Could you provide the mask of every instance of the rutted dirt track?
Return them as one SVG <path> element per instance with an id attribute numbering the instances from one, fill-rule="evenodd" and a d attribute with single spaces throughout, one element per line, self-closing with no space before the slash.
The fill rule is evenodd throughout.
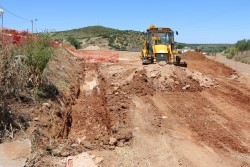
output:
<path id="1" fill-rule="evenodd" d="M 85 65 L 85 77 L 81 85 L 79 98 L 72 110 L 72 125 L 69 137 L 90 141 L 92 149 L 91 153 L 105 158 L 99 166 L 153 166 L 157 167 L 176 166 L 250 166 L 250 90 L 248 85 L 239 81 L 236 73 L 231 69 L 221 64 L 208 59 L 196 52 L 189 52 L 183 56 L 190 66 L 186 69 L 169 65 L 159 64 L 142 66 L 137 53 L 120 52 L 120 61 L 116 63 L 102 63 Z"/>

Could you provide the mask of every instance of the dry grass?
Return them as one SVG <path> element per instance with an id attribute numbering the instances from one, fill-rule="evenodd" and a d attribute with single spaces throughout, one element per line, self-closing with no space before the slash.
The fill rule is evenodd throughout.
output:
<path id="1" fill-rule="evenodd" d="M 250 64 L 250 51 L 244 51 L 246 52 L 239 53 L 236 55 L 235 55 L 234 59 L 237 61 L 248 64 Z"/>

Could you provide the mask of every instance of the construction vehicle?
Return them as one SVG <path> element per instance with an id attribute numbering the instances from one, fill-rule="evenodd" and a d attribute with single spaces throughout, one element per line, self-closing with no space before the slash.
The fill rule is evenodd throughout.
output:
<path id="1" fill-rule="evenodd" d="M 142 63 L 143 65 L 156 63 L 162 61 L 166 62 L 168 64 L 173 64 L 177 66 L 186 67 L 187 67 L 187 63 L 185 62 L 181 62 L 180 52 L 179 51 L 175 49 L 174 35 L 175 33 L 171 28 L 167 28 L 157 27 L 153 25 L 151 25 L 147 30 L 145 34 L 145 36 L 143 48 L 141 54 Z M 178 32 L 176 32 L 176 35 L 178 35 Z"/>

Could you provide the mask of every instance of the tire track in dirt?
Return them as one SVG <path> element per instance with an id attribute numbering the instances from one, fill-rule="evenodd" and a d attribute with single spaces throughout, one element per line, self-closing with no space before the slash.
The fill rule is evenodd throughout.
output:
<path id="1" fill-rule="evenodd" d="M 202 55 L 196 52 L 187 54 L 185 59 L 191 62 L 188 70 L 181 70 L 174 68 L 175 72 L 164 79 L 165 73 L 172 69 L 168 67 L 163 67 L 169 70 L 163 73 L 159 73 L 162 69 L 157 67 L 157 65 L 152 65 L 141 67 L 139 62 L 129 60 L 118 63 L 124 70 L 118 70 L 117 74 L 113 77 L 106 76 L 106 80 L 112 80 L 113 83 L 127 83 L 119 80 L 120 79 L 129 77 L 131 81 L 127 84 L 119 84 L 124 92 L 125 91 L 130 101 L 129 111 L 126 116 L 132 121 L 133 133 L 133 139 L 130 147 L 119 147 L 115 148 L 114 152 L 105 152 L 109 163 L 104 163 L 103 166 L 140 166 L 242 166 L 246 166 L 250 164 L 249 147 L 249 137 L 248 133 L 249 129 L 249 108 L 248 104 L 249 94 L 243 83 L 240 87 L 235 86 L 239 83 L 233 79 L 230 79 L 230 75 L 235 74 L 233 70 L 216 62 L 207 59 Z M 187 75 L 190 68 L 198 71 L 204 73 L 198 77 L 204 77 L 209 76 L 215 83 L 207 88 L 201 88 L 197 81 Z M 184 84 L 189 84 L 192 89 L 182 89 Z M 119 65 L 113 64 L 108 68 L 113 68 Z M 236 113 L 230 116 L 230 111 Z M 109 156 L 118 160 L 108 158 Z"/>

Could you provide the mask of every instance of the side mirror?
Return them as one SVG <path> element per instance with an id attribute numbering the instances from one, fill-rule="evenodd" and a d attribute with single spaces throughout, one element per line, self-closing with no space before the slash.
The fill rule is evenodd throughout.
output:
<path id="1" fill-rule="evenodd" d="M 176 33 L 177 36 L 179 34 L 177 30 Z"/>

